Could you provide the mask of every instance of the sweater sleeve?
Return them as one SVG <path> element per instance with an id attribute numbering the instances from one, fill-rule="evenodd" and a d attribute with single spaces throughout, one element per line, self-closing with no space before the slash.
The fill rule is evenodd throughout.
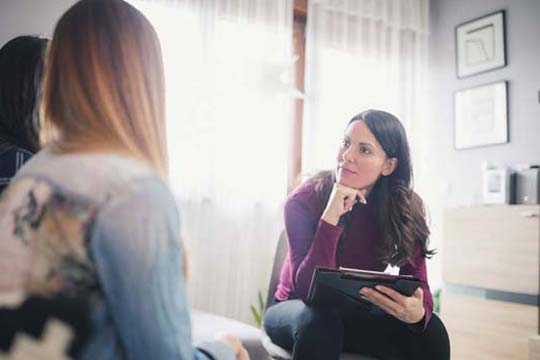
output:
<path id="1" fill-rule="evenodd" d="M 233 350 L 222 342 L 209 342 L 201 345 L 199 350 L 191 344 L 191 327 L 182 267 L 182 247 L 180 243 L 180 228 L 177 210 L 172 196 L 165 185 L 156 181 L 142 184 L 134 193 L 113 200 L 99 211 L 90 243 L 99 278 L 119 340 L 128 359 L 180 359 L 184 360 L 203 359 L 236 359 Z"/>
<path id="2" fill-rule="evenodd" d="M 336 252 L 337 246 L 342 230 L 340 225 L 334 226 L 320 219 L 317 213 L 308 207 L 305 197 L 309 194 L 301 194 L 304 196 L 298 196 L 290 198 L 285 205 L 285 227 L 289 243 L 289 255 L 295 293 L 298 297 L 305 301 L 307 297 L 312 277 L 316 266 L 336 267 Z"/>
<path id="3" fill-rule="evenodd" d="M 433 307 L 433 300 L 431 291 L 428 283 L 426 261 L 425 257 L 422 256 L 420 244 L 419 246 L 418 242 L 415 246 L 413 263 L 408 263 L 400 268 L 400 274 L 407 275 L 412 275 L 421 280 L 421 287 L 423 291 L 423 302 L 425 313 L 425 315 L 421 322 L 410 326 L 412 330 L 421 331 L 425 330 L 431 318 Z"/>

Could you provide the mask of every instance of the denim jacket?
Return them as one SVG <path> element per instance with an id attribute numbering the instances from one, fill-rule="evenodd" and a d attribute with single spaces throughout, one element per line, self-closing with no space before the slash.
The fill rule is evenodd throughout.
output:
<path id="1" fill-rule="evenodd" d="M 0 307 L 16 306 L 32 295 L 46 296 L 50 295 L 81 296 L 91 299 L 92 333 L 79 355 L 80 359 L 235 359 L 232 349 L 220 341 L 205 341 L 196 347 L 191 344 L 191 328 L 183 274 L 182 251 L 178 211 L 170 190 L 149 167 L 130 157 L 108 153 L 90 154 L 57 154 L 45 148 L 33 157 L 20 171 L 0 199 Z"/>

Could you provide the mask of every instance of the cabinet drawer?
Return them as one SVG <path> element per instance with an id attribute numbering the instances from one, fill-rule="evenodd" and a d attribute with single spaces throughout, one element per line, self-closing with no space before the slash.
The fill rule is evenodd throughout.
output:
<path id="1" fill-rule="evenodd" d="M 489 360 L 506 359 L 526 360 L 528 356 L 528 341 L 530 336 L 538 333 L 538 310 L 536 306 L 525 305 L 489 300 L 450 293 L 444 290 L 441 295 L 441 317 L 447 328 L 450 337 L 452 360 Z"/>
<path id="2" fill-rule="evenodd" d="M 448 209 L 445 214 L 443 253 L 443 277 L 446 282 L 483 288 L 536 295 L 539 293 L 540 247 L 540 223 L 539 218 L 540 206 L 534 205 L 514 205 L 510 206 L 477 207 Z"/>

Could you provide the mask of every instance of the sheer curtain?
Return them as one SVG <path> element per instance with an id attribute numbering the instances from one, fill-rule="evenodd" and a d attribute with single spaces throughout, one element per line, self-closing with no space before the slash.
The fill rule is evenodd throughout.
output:
<path id="1" fill-rule="evenodd" d="M 424 199 L 431 215 L 432 245 L 439 248 L 441 235 L 443 181 L 423 167 L 429 154 L 425 135 L 429 126 L 426 116 L 427 108 L 426 100 L 428 77 L 429 0 L 309 0 L 308 19 L 306 35 L 306 71 L 302 171 L 303 176 L 307 177 L 320 170 L 334 168 L 337 148 L 348 120 L 354 115 L 366 109 L 375 108 L 388 111 L 396 115 L 404 124 L 410 141 L 415 175 L 415 189 Z M 430 264 L 430 278 L 435 288 L 441 283 L 439 255 Z"/>
<path id="2" fill-rule="evenodd" d="M 282 226 L 282 207 L 287 187 L 287 142 L 294 90 L 292 83 L 292 0 L 229 0 L 201 1 L 189 0 L 165 1 L 131 0 L 154 24 L 161 41 L 166 71 L 168 132 L 171 183 L 180 205 L 184 239 L 189 259 L 189 297 L 193 307 L 251 322 L 250 304 L 256 304 L 258 290 L 265 297 L 276 243 Z"/>
<path id="3" fill-rule="evenodd" d="M 384 109 L 393 113 L 403 121 L 410 135 L 415 125 L 423 115 L 427 65 L 428 0 L 313 0 L 309 2 L 306 47 L 306 88 L 303 148 L 303 173 L 310 174 L 321 169 L 334 167 L 335 153 L 347 121 L 354 115 L 368 108 Z"/>

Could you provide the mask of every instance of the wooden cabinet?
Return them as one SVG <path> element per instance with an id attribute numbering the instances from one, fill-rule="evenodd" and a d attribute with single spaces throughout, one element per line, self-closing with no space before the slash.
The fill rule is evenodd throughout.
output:
<path id="1" fill-rule="evenodd" d="M 445 284 L 441 297 L 441 316 L 447 326 L 450 335 L 452 354 L 452 359 L 478 360 L 483 359 L 528 359 L 528 338 L 539 333 L 539 319 L 538 304 L 540 284 L 540 205 L 513 205 L 505 206 L 475 207 L 448 209 L 445 214 L 443 250 L 443 277 Z"/>
<path id="2" fill-rule="evenodd" d="M 480 298 L 472 296 L 443 292 L 441 298 L 441 315 L 450 335 L 452 360 L 496 360 L 527 359 L 529 337 L 538 332 L 538 308 L 533 306 Z"/>
<path id="3" fill-rule="evenodd" d="M 540 337 L 539 335 L 536 335 L 529 337 L 528 347 L 529 349 L 529 360 L 540 360 Z"/>

